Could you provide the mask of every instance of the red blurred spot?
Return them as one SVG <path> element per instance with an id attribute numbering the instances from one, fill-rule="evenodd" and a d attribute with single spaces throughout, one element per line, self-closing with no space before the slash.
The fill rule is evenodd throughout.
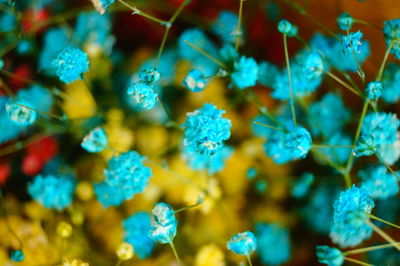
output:
<path id="1" fill-rule="evenodd" d="M 12 89 L 17 90 L 27 86 L 28 84 L 27 80 L 25 79 L 32 79 L 32 68 L 28 65 L 24 64 L 19 66 L 15 69 L 12 71 L 14 75 L 14 77 L 10 77 L 9 80 L 9 85 Z"/>
<path id="2" fill-rule="evenodd" d="M 58 150 L 58 144 L 56 140 L 52 137 L 51 136 L 40 139 L 39 141 L 38 141 L 32 144 L 27 147 L 27 151 L 28 155 L 30 154 L 34 154 L 42 159 L 44 163 L 53 158 L 56 154 Z"/>
<path id="3" fill-rule="evenodd" d="M 45 21 L 49 16 L 49 12 L 45 9 L 33 9 L 25 12 L 23 16 L 22 22 L 22 27 L 24 32 L 29 33 L 33 33 L 33 34 L 42 32 L 43 31 L 45 27 L 43 26 L 37 26 L 39 25 Z"/>
<path id="4" fill-rule="evenodd" d="M 9 164 L 3 163 L 5 164 L 0 164 L 0 185 L 3 185 L 7 180 L 11 172 L 11 168 L 10 168 Z"/>
<path id="5" fill-rule="evenodd" d="M 27 175 L 35 175 L 39 173 L 42 168 L 44 164 L 44 160 L 40 157 L 40 155 L 33 153 L 29 153 L 24 157 L 22 165 L 22 172 Z"/>

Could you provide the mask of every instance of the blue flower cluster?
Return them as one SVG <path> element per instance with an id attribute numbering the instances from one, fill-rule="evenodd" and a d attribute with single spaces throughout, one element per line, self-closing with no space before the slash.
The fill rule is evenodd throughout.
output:
<path id="1" fill-rule="evenodd" d="M 151 224 L 151 219 L 149 214 L 145 212 L 138 212 L 123 221 L 124 235 L 124 241 L 131 244 L 134 248 L 134 252 L 138 255 L 139 258 L 144 259 L 151 255 L 154 247 L 154 242 L 148 235 L 150 230 Z"/>
<path id="2" fill-rule="evenodd" d="M 268 265 L 278 265 L 282 264 L 286 262 L 290 259 L 291 255 L 291 246 L 289 234 L 287 230 L 278 224 L 274 224 L 258 223 L 255 229 L 255 233 L 257 241 L 257 251 L 260 257 L 261 263 Z"/>
<path id="3" fill-rule="evenodd" d="M 28 185 L 28 192 L 30 196 L 43 205 L 47 208 L 51 208 L 60 211 L 64 209 L 69 206 L 72 202 L 76 184 L 76 181 L 73 177 L 64 175 L 48 175 L 46 176 L 38 175 L 34 177 L 33 182 Z"/>
<path id="4" fill-rule="evenodd" d="M 29 105 L 27 108 L 27 102 L 23 101 L 18 101 L 14 102 L 8 103 L 5 105 L 5 109 L 10 120 L 21 126 L 27 126 L 32 124 L 36 121 L 37 117 L 37 113 L 36 111 L 29 108 Z"/>
<path id="5" fill-rule="evenodd" d="M 182 125 L 185 129 L 184 140 L 184 145 L 187 152 L 194 152 L 207 155 L 212 155 L 214 154 L 223 148 L 224 143 L 230 136 L 231 123 L 229 119 L 223 118 L 222 115 L 226 111 L 218 110 L 213 104 L 204 104 L 202 108 L 195 110 L 194 112 L 188 113 L 184 124 Z"/>
<path id="6" fill-rule="evenodd" d="M 188 89 L 193 92 L 200 92 L 204 90 L 207 84 L 207 78 L 206 80 L 202 72 L 196 69 L 193 69 L 192 71 L 191 69 L 184 79 L 182 83 L 182 85 Z"/>
<path id="7" fill-rule="evenodd" d="M 379 81 L 374 81 L 369 83 L 368 82 L 366 89 L 366 94 L 368 98 L 372 101 L 378 100 L 381 96 L 383 87 L 382 83 Z"/>
<path id="8" fill-rule="evenodd" d="M 132 198 L 135 194 L 143 192 L 152 174 L 151 169 L 143 165 L 143 161 L 145 158 L 135 151 L 130 151 L 111 158 L 108 164 L 108 169 L 104 170 L 105 178 L 105 182 L 95 185 L 95 191 L 99 200 L 105 207 L 112 206 L 116 206 L 122 203 L 122 201 Z"/>
<path id="9" fill-rule="evenodd" d="M 256 84 L 258 77 L 258 66 L 256 62 L 253 58 L 249 58 L 244 56 L 241 56 L 239 60 L 239 61 L 234 62 L 234 69 L 231 75 L 232 82 L 233 86 L 234 86 L 241 90 L 246 88 L 249 87 L 256 85 Z"/>
<path id="10" fill-rule="evenodd" d="M 352 187 L 340 193 L 339 197 L 333 205 L 334 211 L 334 223 L 331 229 L 330 235 L 333 242 L 338 244 L 342 247 L 355 246 L 365 239 L 369 238 L 372 232 L 372 228 L 367 223 L 369 219 L 369 215 L 375 205 L 373 200 L 370 197 L 367 190 L 353 185 Z"/>
<path id="11" fill-rule="evenodd" d="M 278 26 L 278 31 L 282 33 L 282 34 L 286 34 L 287 36 L 292 37 L 298 34 L 298 28 L 292 24 L 288 21 L 284 19 L 283 19 L 279 21 Z"/>
<path id="12" fill-rule="evenodd" d="M 361 51 L 362 47 L 362 43 L 361 39 L 363 36 L 364 35 L 360 32 L 362 31 L 358 31 L 354 33 L 349 33 L 349 35 L 347 36 L 342 36 L 341 39 L 342 37 L 343 50 L 345 54 L 349 54 L 351 55 L 352 53 L 359 54 L 363 51 Z"/>
<path id="13" fill-rule="evenodd" d="M 235 13 L 228 11 L 225 10 L 220 12 L 218 16 L 214 22 L 212 28 L 213 33 L 217 35 L 221 40 L 222 41 L 226 43 L 233 43 L 238 33 L 237 31 L 236 33 L 236 29 L 238 22 L 238 17 Z M 240 28 L 240 32 L 244 31 Z"/>
<path id="14" fill-rule="evenodd" d="M 56 58 L 52 60 L 52 65 L 55 70 L 56 75 L 58 76 L 60 80 L 68 84 L 69 84 L 83 77 L 83 73 L 87 72 L 89 69 L 89 62 L 87 54 L 83 51 L 77 48 L 71 47 L 67 47 L 60 52 Z"/>
<path id="15" fill-rule="evenodd" d="M 88 133 L 83 139 L 81 143 L 82 148 L 89 152 L 94 153 L 100 152 L 104 150 L 108 145 L 108 139 L 107 135 L 105 131 L 102 127 L 97 127 Z"/>
<path id="16" fill-rule="evenodd" d="M 146 110 L 153 109 L 156 104 L 158 99 L 158 95 L 155 91 L 152 85 L 147 83 L 141 82 L 132 82 L 128 88 L 127 90 L 127 94 L 131 97 L 138 103 L 139 103 L 142 108 Z"/>
<path id="17" fill-rule="evenodd" d="M 382 76 L 382 86 L 383 84 L 382 93 L 382 97 L 385 102 L 393 104 L 400 100 L 400 89 L 398 85 L 400 82 L 400 65 L 392 63 L 393 64 L 388 64 L 388 65 L 385 69 Z"/>
<path id="18" fill-rule="evenodd" d="M 177 227 L 178 223 L 175 217 L 174 211 L 169 204 L 162 202 L 158 202 L 155 206 L 152 211 L 154 218 L 152 221 L 151 227 L 149 233 L 149 237 L 154 241 L 163 244 L 172 242 L 175 236 L 177 231 Z"/>
<path id="19" fill-rule="evenodd" d="M 395 55 L 397 59 L 400 59 L 400 19 L 392 19 L 394 20 L 385 21 L 384 24 L 383 32 L 386 43 L 388 47 L 392 46 L 391 53 Z"/>
<path id="20" fill-rule="evenodd" d="M 40 54 L 39 61 L 39 68 L 46 71 L 45 73 L 49 74 L 53 74 L 54 70 L 52 64 L 53 59 L 57 57 L 57 56 L 64 48 L 72 45 L 72 42 L 69 40 L 68 35 L 66 30 L 59 28 L 52 28 L 45 33 L 43 43 L 43 47 Z"/>
<path id="21" fill-rule="evenodd" d="M 342 265 L 344 261 L 344 257 L 342 253 L 339 249 L 336 248 L 332 248 L 328 246 L 317 246 L 316 251 L 317 256 L 320 263 L 326 264 L 329 266 L 340 266 Z"/>
<path id="22" fill-rule="evenodd" d="M 227 248 L 237 254 L 247 256 L 251 254 L 256 250 L 257 246 L 257 242 L 256 238 L 253 233 L 249 231 L 245 231 L 245 232 L 234 235 L 227 243 Z"/>
<path id="23" fill-rule="evenodd" d="M 346 31 L 350 30 L 354 22 L 353 18 L 352 17 L 349 13 L 345 12 L 343 12 L 338 16 L 337 21 L 338 27 L 342 30 Z"/>
<path id="24" fill-rule="evenodd" d="M 371 166 L 364 170 L 361 170 L 358 174 L 362 181 L 362 187 L 367 190 L 369 194 L 372 198 L 379 199 L 386 199 L 397 194 L 399 191 L 399 187 L 398 182 L 396 176 L 391 173 L 388 173 L 386 166 L 381 166 L 373 167 Z"/>

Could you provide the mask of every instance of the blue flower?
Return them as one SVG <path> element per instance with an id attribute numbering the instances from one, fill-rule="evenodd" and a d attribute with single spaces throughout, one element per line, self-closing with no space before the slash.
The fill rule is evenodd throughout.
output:
<path id="1" fill-rule="evenodd" d="M 361 135 L 369 135 L 373 137 L 376 145 L 385 144 L 390 144 L 396 142 L 396 133 L 400 125 L 400 122 L 395 114 L 380 112 L 375 112 L 367 114 L 365 118 L 361 130 Z"/>
<path id="2" fill-rule="evenodd" d="M 258 78 L 258 66 L 256 62 L 253 58 L 248 58 L 244 56 L 241 56 L 239 60 L 239 61 L 234 62 L 234 69 L 231 75 L 231 77 L 233 85 L 240 89 L 244 89 L 255 85 Z"/>
<path id="3" fill-rule="evenodd" d="M 308 192 L 310 188 L 310 187 L 314 181 L 314 175 L 311 173 L 307 172 L 303 174 L 295 180 L 292 187 L 291 194 L 296 198 L 303 198 Z"/>
<path id="4" fill-rule="evenodd" d="M 290 131 L 289 133 L 285 135 L 284 141 L 283 143 L 283 147 L 285 151 L 293 155 L 294 158 L 296 158 L 300 159 L 305 158 L 307 154 L 311 148 L 312 142 L 311 136 L 310 134 L 305 128 L 298 126 Z"/>
<path id="5" fill-rule="evenodd" d="M 154 67 L 146 67 L 146 68 L 142 70 L 139 74 L 139 77 L 142 82 L 149 83 L 153 83 L 158 81 L 161 77 L 161 73 Z"/>
<path id="6" fill-rule="evenodd" d="M 23 261 L 25 258 L 24 254 L 22 250 L 18 249 L 19 250 L 15 250 L 11 251 L 10 256 L 10 258 L 12 261 L 19 262 Z"/>
<path id="7" fill-rule="evenodd" d="M 258 174 L 258 170 L 254 167 L 251 167 L 247 169 L 246 173 L 246 177 L 250 180 L 251 180 L 255 179 Z"/>
<path id="8" fill-rule="evenodd" d="M 56 72 L 56 74 L 60 80 L 68 84 L 69 84 L 81 78 L 83 74 L 89 70 L 89 63 L 87 54 L 81 50 L 76 48 L 71 47 L 67 47 L 59 53 L 57 57 L 51 63 Z"/>
<path id="9" fill-rule="evenodd" d="M 288 231 L 284 228 L 277 224 L 272 224 L 258 223 L 255 229 L 255 233 L 257 241 L 257 251 L 260 257 L 261 263 L 269 265 L 278 265 L 282 264 L 286 262 L 290 259 L 291 253 L 291 245 Z"/>
<path id="10" fill-rule="evenodd" d="M 369 135 L 362 135 L 357 139 L 356 146 L 353 153 L 355 157 L 368 156 L 370 156 L 374 154 L 376 150 L 375 149 L 375 141 L 373 136 Z"/>
<path id="11" fill-rule="evenodd" d="M 75 190 L 76 180 L 70 176 L 60 175 L 48 175 L 46 176 L 38 175 L 34 178 L 33 182 L 28 185 L 28 192 L 30 196 L 43 205 L 47 208 L 55 209 L 59 211 L 64 209 L 72 203 L 73 199 L 73 195 Z"/>
<path id="12" fill-rule="evenodd" d="M 245 231 L 245 232 L 234 235 L 227 243 L 227 248 L 237 254 L 247 256 L 251 254 L 256 250 L 257 246 L 257 241 L 253 233 L 249 231 Z"/>
<path id="13" fill-rule="evenodd" d="M 152 173 L 150 168 L 143 165 L 143 161 L 145 158 L 135 151 L 130 151 L 117 156 L 113 156 L 108 163 L 108 169 L 104 170 L 105 179 L 108 185 L 112 187 L 117 187 L 121 189 L 123 197 L 126 200 L 132 198 L 135 194 L 143 192 L 143 191 L 147 185 Z"/>
<path id="14" fill-rule="evenodd" d="M 333 203 L 334 213 L 334 223 L 331 229 L 331 237 L 333 242 L 338 244 L 343 247 L 356 245 L 366 238 L 370 237 L 371 231 L 372 230 L 368 225 L 369 215 L 375 205 L 374 202 L 370 197 L 367 191 L 363 188 L 359 188 L 354 185 L 352 187 L 340 193 L 339 198 Z"/>
<path id="15" fill-rule="evenodd" d="M 167 243 L 172 242 L 176 234 L 177 230 L 177 225 L 178 223 L 175 217 L 174 211 L 169 204 L 162 202 L 158 202 L 155 206 L 152 211 L 153 216 L 154 216 L 149 233 L 149 237 L 154 241 L 163 244 Z"/>
<path id="16" fill-rule="evenodd" d="M 346 31 L 350 30 L 354 21 L 352 17 L 349 13 L 345 12 L 344 12 L 340 14 L 337 19 L 338 27 L 342 30 Z"/>
<path id="17" fill-rule="evenodd" d="M 385 69 L 382 76 L 382 86 L 383 84 L 382 93 L 382 97 L 385 102 L 390 103 L 396 103 L 400 98 L 400 88 L 398 85 L 400 82 L 400 66 L 396 64 L 392 63 L 393 64 L 388 64 L 388 65 Z"/>
<path id="18" fill-rule="evenodd" d="M 392 45 L 391 53 L 395 55 L 397 59 L 400 59 L 400 19 L 392 19 L 394 20 L 385 21 L 384 24 L 383 32 L 386 43 L 388 47 Z"/>
<path id="19" fill-rule="evenodd" d="M 0 31 L 1 33 L 10 32 L 16 29 L 16 27 L 18 24 L 16 16 L 11 12 L 5 12 L 3 11 L 1 15 L 0 13 Z"/>
<path id="20" fill-rule="evenodd" d="M 336 248 L 332 248 L 328 246 L 317 246 L 316 251 L 317 256 L 320 263 L 326 264 L 329 266 L 340 266 L 342 265 L 344 261 L 344 257 L 342 253 L 339 249 Z"/>
<path id="21" fill-rule="evenodd" d="M 125 197 L 123 193 L 123 188 L 118 186 L 112 186 L 110 185 L 106 182 L 102 182 L 94 185 L 94 190 L 97 198 L 101 204 L 105 207 L 115 206 L 119 206 L 125 199 Z"/>
<path id="22" fill-rule="evenodd" d="M 18 101 L 17 99 L 17 102 L 13 102 L 5 104 L 5 109 L 9 118 L 9 119 L 18 124 L 23 126 L 27 126 L 32 124 L 36 121 L 37 117 L 37 112 L 25 106 L 27 106 L 27 104 L 23 101 Z"/>
<path id="23" fill-rule="evenodd" d="M 356 61 L 354 57 L 346 54 L 343 51 L 343 44 L 338 40 L 334 38 L 329 38 L 319 34 L 316 34 L 311 40 L 311 47 L 317 50 L 322 53 L 322 54 L 333 67 L 341 71 L 349 71 L 354 72 L 358 71 L 357 61 L 361 64 L 368 58 L 370 54 L 370 50 L 368 41 L 363 41 L 359 48 L 358 53 L 355 53 Z"/>
<path id="24" fill-rule="evenodd" d="M 127 94 L 131 97 L 138 103 L 140 104 L 140 106 L 146 110 L 152 109 L 156 105 L 158 97 L 158 95 L 155 91 L 152 85 L 147 83 L 141 82 L 132 82 L 128 88 L 127 90 Z"/>
<path id="25" fill-rule="evenodd" d="M 207 81 L 204 76 L 202 72 L 196 69 L 193 69 L 192 71 L 191 69 L 184 79 L 182 83 L 182 85 L 188 89 L 193 92 L 199 92 L 204 90 L 207 84 Z"/>
<path id="26" fill-rule="evenodd" d="M 288 21 L 284 19 L 282 19 L 278 24 L 278 31 L 282 33 L 282 34 L 286 34 L 287 36 L 292 37 L 296 35 L 297 35 L 298 30 L 297 27 L 292 24 Z"/>
<path id="27" fill-rule="evenodd" d="M 212 31 L 224 42 L 229 43 L 233 43 L 235 40 L 237 34 L 236 30 L 238 22 L 238 18 L 237 14 L 233 13 L 234 12 L 226 11 L 225 10 L 220 12 L 212 27 Z M 239 30 L 242 31 L 242 29 Z"/>
<path id="28" fill-rule="evenodd" d="M 239 56 L 238 52 L 236 50 L 233 46 L 229 44 L 225 44 L 219 51 L 219 54 L 223 62 L 224 62 L 228 65 L 231 65 L 238 60 Z"/>
<path id="29" fill-rule="evenodd" d="M 107 146 L 108 144 L 108 138 L 106 133 L 104 129 L 100 127 L 97 127 L 88 133 L 83 139 L 81 143 L 82 148 L 89 152 L 95 153 L 103 151 Z"/>
<path id="30" fill-rule="evenodd" d="M 396 176 L 391 173 L 388 173 L 386 166 L 378 166 L 376 167 L 370 167 L 365 170 L 361 170 L 358 174 L 362 181 L 362 187 L 367 190 L 369 194 L 372 198 L 381 199 L 386 199 L 389 197 L 396 195 L 399 191 L 399 187 L 398 182 Z"/>
<path id="31" fill-rule="evenodd" d="M 50 73 L 53 73 L 52 61 L 58 54 L 61 51 L 66 47 L 71 45 L 70 39 L 69 41 L 67 31 L 59 28 L 53 28 L 46 32 L 44 36 L 43 47 L 42 47 L 39 59 L 39 68 L 42 70 L 50 71 Z"/>
<path id="32" fill-rule="evenodd" d="M 362 47 L 362 43 L 361 39 L 363 36 L 364 35 L 360 32 L 362 31 L 358 31 L 354 33 L 349 33 L 349 35 L 347 36 L 342 36 L 343 49 L 345 54 L 351 53 L 360 54 L 361 52 Z"/>
<path id="33" fill-rule="evenodd" d="M 224 145 L 223 147 L 214 154 L 209 156 L 209 155 L 202 154 L 191 150 L 189 146 L 184 146 L 183 154 L 187 162 L 190 167 L 196 170 L 207 170 L 210 175 L 212 175 L 223 170 L 225 165 L 225 161 L 230 157 L 233 151 L 233 148 Z"/>
<path id="34" fill-rule="evenodd" d="M 303 67 L 302 68 L 302 72 L 308 80 L 313 80 L 318 78 L 323 75 L 324 67 L 325 69 L 323 60 L 321 56 L 318 52 L 312 51 L 310 52 L 305 54 L 304 58 L 302 62 Z"/>
<path id="35" fill-rule="evenodd" d="M 124 241 L 131 244 L 134 248 L 135 254 L 137 254 L 139 258 L 144 259 L 151 255 L 154 247 L 154 242 L 148 235 L 151 225 L 151 220 L 150 215 L 145 212 L 138 212 L 123 221 L 124 235 Z"/>
<path id="36" fill-rule="evenodd" d="M 278 67 L 275 65 L 265 61 L 263 61 L 259 64 L 258 79 L 259 83 L 265 86 L 272 87 L 274 83 L 275 79 L 275 76 L 278 75 L 279 71 Z"/>
<path id="37" fill-rule="evenodd" d="M 222 149 L 224 143 L 230 136 L 231 123 L 229 119 L 223 118 L 222 115 L 226 111 L 218 110 L 213 104 L 204 104 L 202 108 L 195 110 L 194 112 L 188 113 L 184 124 L 181 126 L 185 128 L 184 139 L 184 144 L 189 152 L 192 151 L 207 155 L 211 155 Z"/>
<path id="38" fill-rule="evenodd" d="M 371 100 L 374 101 L 380 98 L 381 96 L 382 91 L 383 87 L 382 83 L 379 81 L 375 81 L 368 83 L 366 90 L 367 97 Z"/>

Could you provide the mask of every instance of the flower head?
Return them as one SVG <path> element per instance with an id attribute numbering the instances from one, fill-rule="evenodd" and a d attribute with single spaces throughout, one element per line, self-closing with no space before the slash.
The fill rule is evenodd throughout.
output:
<path id="1" fill-rule="evenodd" d="M 245 232 L 234 235 L 227 243 L 227 248 L 237 254 L 246 256 L 249 255 L 255 251 L 257 247 L 257 241 L 253 233 L 249 231 L 245 231 Z"/>
<path id="2" fill-rule="evenodd" d="M 397 194 L 399 191 L 399 187 L 397 179 L 395 175 L 391 173 L 388 173 L 386 166 L 378 166 L 376 167 L 370 167 L 364 170 L 361 170 L 358 174 L 362 181 L 362 187 L 367 190 L 371 197 L 378 199 L 386 199 Z"/>
<path id="3" fill-rule="evenodd" d="M 122 188 L 117 186 L 112 186 L 106 182 L 102 182 L 94 185 L 94 189 L 96 196 L 98 200 L 104 207 L 115 206 L 119 206 L 125 199 Z"/>
<path id="4" fill-rule="evenodd" d="M 255 233 L 257 241 L 257 251 L 260 257 L 261 263 L 269 265 L 279 265 L 284 263 L 290 259 L 291 253 L 291 245 L 289 235 L 287 230 L 281 226 L 277 224 L 272 224 L 258 223 L 256 226 Z"/>
<path id="5" fill-rule="evenodd" d="M 146 110 L 152 109 L 155 105 L 157 103 L 158 95 L 155 91 L 152 85 L 144 82 L 134 82 L 128 87 L 127 94 L 130 96 Z"/>
<path id="6" fill-rule="evenodd" d="M 301 127 L 297 127 L 293 129 L 292 129 L 289 133 L 285 135 L 283 146 L 284 149 L 295 157 L 301 159 L 305 157 L 311 148 L 312 142 L 311 136 L 310 134 L 305 128 Z"/>
<path id="7" fill-rule="evenodd" d="M 105 131 L 102 127 L 97 127 L 88 133 L 83 139 L 81 143 L 82 148 L 89 152 L 95 153 L 103 151 L 107 146 L 108 144 L 108 139 L 107 135 Z"/>
<path id="8" fill-rule="evenodd" d="M 76 48 L 71 47 L 67 47 L 59 53 L 57 57 L 51 63 L 56 72 L 56 74 L 60 80 L 68 84 L 69 84 L 81 78 L 83 74 L 89 70 L 89 63 L 87 54 L 81 50 Z"/>
<path id="9" fill-rule="evenodd" d="M 316 251 L 317 256 L 320 263 L 326 264 L 329 266 L 340 266 L 342 265 L 344 261 L 344 257 L 342 253 L 339 249 L 336 248 L 332 248 L 328 246 L 317 246 Z"/>
<path id="10" fill-rule="evenodd" d="M 395 54 L 396 58 L 400 60 L 400 19 L 392 19 L 394 20 L 385 21 L 384 24 L 383 32 L 386 43 L 388 47 L 392 45 L 391 53 Z"/>
<path id="11" fill-rule="evenodd" d="M 23 261 L 25 258 L 25 256 L 22 250 L 20 249 L 15 250 L 11 251 L 10 256 L 10 258 L 12 261 L 19 262 Z"/>
<path id="12" fill-rule="evenodd" d="M 147 67 L 140 72 L 139 75 L 140 80 L 146 83 L 152 83 L 158 81 L 161 77 L 161 73 L 154 67 Z"/>
<path id="13" fill-rule="evenodd" d="M 76 182 L 73 178 L 69 176 L 59 175 L 48 175 L 46 176 L 38 175 L 34 178 L 33 182 L 28 185 L 28 192 L 32 198 L 39 202 L 47 208 L 53 208 L 59 211 L 69 206 L 72 202 L 75 189 Z"/>
<path id="14" fill-rule="evenodd" d="M 382 83 L 379 81 L 375 81 L 368 83 L 366 90 L 367 97 L 371 100 L 374 101 L 380 98 L 382 91 L 382 87 L 383 89 Z"/>
<path id="15" fill-rule="evenodd" d="M 233 85 L 240 89 L 244 89 L 255 85 L 258 78 L 258 66 L 256 62 L 253 58 L 248 58 L 244 56 L 241 56 L 239 60 L 235 62 L 234 63 L 234 69 L 232 75 L 231 73 L 231 77 Z"/>
<path id="16" fill-rule="evenodd" d="M 213 104 L 204 104 L 202 108 L 198 109 L 191 113 L 188 113 L 185 122 L 182 126 L 185 128 L 184 141 L 184 146 L 190 151 L 194 151 L 203 154 L 210 155 L 214 154 L 223 147 L 224 141 L 230 137 L 231 121 L 221 116 L 226 111 L 218 110 Z"/>
<path id="17" fill-rule="evenodd" d="M 184 79 L 182 83 L 182 85 L 191 91 L 195 92 L 199 92 L 204 90 L 206 86 L 207 82 L 203 74 L 200 70 L 194 69 L 192 71 L 191 69 Z"/>
<path id="18" fill-rule="evenodd" d="M 11 103 L 7 103 L 5 106 L 6 111 L 9 119 L 19 125 L 26 126 L 33 124 L 36 121 L 37 117 L 37 113 L 36 111 L 29 108 L 23 103 L 25 102 L 17 101 L 19 102 Z"/>
<path id="19" fill-rule="evenodd" d="M 174 212 L 172 208 L 169 204 L 162 202 L 158 202 L 155 206 L 152 211 L 153 219 L 149 233 L 149 237 L 154 241 L 159 242 L 163 244 L 173 241 L 177 231 L 177 221 Z"/>
<path id="20" fill-rule="evenodd" d="M 278 24 L 278 31 L 282 33 L 282 34 L 286 34 L 287 36 L 292 37 L 296 35 L 297 35 L 298 29 L 297 27 L 292 24 L 288 21 L 284 19 L 282 19 Z"/>
<path id="21" fill-rule="evenodd" d="M 350 53 L 350 54 L 354 52 L 355 54 L 359 54 L 363 51 L 361 51 L 362 47 L 362 43 L 361 39 L 363 36 L 364 35 L 360 32 L 362 31 L 356 31 L 358 32 L 351 33 L 350 32 L 348 36 L 342 36 L 343 49 L 345 54 Z"/>
<path id="22" fill-rule="evenodd" d="M 150 215 L 145 212 L 138 212 L 123 221 L 124 235 L 124 241 L 129 243 L 133 245 L 135 252 L 139 257 L 139 258 L 144 259 L 151 255 L 154 246 L 154 242 L 148 235 L 151 225 L 151 220 Z"/>
<path id="23" fill-rule="evenodd" d="M 212 30 L 221 40 L 227 43 L 233 43 L 235 40 L 237 34 L 236 29 L 238 22 L 238 18 L 237 14 L 234 13 L 229 11 L 221 11 L 218 16 L 215 22 L 213 23 Z"/>
<path id="24" fill-rule="evenodd" d="M 352 17 L 349 13 L 345 12 L 344 12 L 340 14 L 337 19 L 338 27 L 342 30 L 346 31 L 350 30 L 354 21 Z"/>

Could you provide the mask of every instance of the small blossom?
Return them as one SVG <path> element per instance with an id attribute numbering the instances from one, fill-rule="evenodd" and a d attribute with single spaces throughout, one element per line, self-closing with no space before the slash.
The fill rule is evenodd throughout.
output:
<path id="1" fill-rule="evenodd" d="M 17 124 L 19 125 L 26 126 L 33 124 L 36 121 L 37 117 L 37 112 L 25 106 L 24 102 L 18 101 L 19 102 L 11 103 L 7 103 L 5 106 L 6 111 L 9 118 L 11 120 Z"/>
<path id="2" fill-rule="evenodd" d="M 386 199 L 397 194 L 399 191 L 399 187 L 397 179 L 394 174 L 388 172 L 387 168 L 384 166 L 379 166 L 377 167 L 370 167 L 365 170 L 360 171 L 358 174 L 362 181 L 362 188 L 366 189 L 372 198 L 381 199 Z"/>
<path id="3" fill-rule="evenodd" d="M 152 67 L 147 67 L 149 68 L 146 68 L 139 73 L 139 77 L 141 80 L 142 81 L 146 83 L 151 83 L 155 82 L 159 80 L 161 76 L 161 74 L 156 68 Z"/>
<path id="4" fill-rule="evenodd" d="M 97 127 L 91 131 L 84 137 L 81 143 L 82 148 L 89 152 L 95 153 L 103 151 L 107 146 L 108 144 L 108 138 L 104 129 L 100 127 Z"/>
<path id="5" fill-rule="evenodd" d="M 368 156 L 370 156 L 374 154 L 375 152 L 375 142 L 373 136 L 369 135 L 362 135 L 357 139 L 356 146 L 353 153 L 355 157 Z"/>
<path id="6" fill-rule="evenodd" d="M 105 13 L 107 8 L 115 2 L 115 0 L 91 0 L 96 10 L 97 11 L 101 14 L 103 14 Z"/>
<path id="7" fill-rule="evenodd" d="M 364 35 L 360 32 L 362 31 L 358 31 L 354 33 L 349 33 L 349 35 L 347 36 L 342 36 L 343 49 L 345 54 L 350 53 L 360 54 L 361 52 L 362 43 L 361 39 L 363 36 Z"/>
<path id="8" fill-rule="evenodd" d="M 349 13 L 345 12 L 344 12 L 340 14 L 337 19 L 338 27 L 342 30 L 346 31 L 350 30 L 354 22 L 354 21 L 352 17 Z"/>
<path id="9" fill-rule="evenodd" d="M 383 33 L 385 38 L 386 44 L 389 48 L 390 44 L 392 46 L 391 53 L 395 55 L 397 59 L 400 59 L 400 19 L 392 19 L 394 20 L 385 21 L 384 24 Z"/>
<path id="10" fill-rule="evenodd" d="M 382 89 L 383 87 L 381 82 L 379 81 L 375 81 L 368 83 L 366 90 L 367 97 L 371 100 L 374 101 L 380 98 L 381 97 Z"/>
<path id="11" fill-rule="evenodd" d="M 336 248 L 332 248 L 328 246 L 317 246 L 316 251 L 317 256 L 320 263 L 326 264 L 329 266 L 340 266 L 342 265 L 344 261 L 344 257 L 342 253 L 339 249 Z"/>
<path id="12" fill-rule="evenodd" d="M 162 202 L 158 202 L 152 211 L 153 217 L 154 218 L 149 232 L 149 236 L 153 241 L 158 242 L 163 244 L 167 243 L 172 242 L 176 234 L 177 230 L 177 221 L 174 212 L 172 208 L 169 204 Z"/>
<path id="13" fill-rule="evenodd" d="M 182 85 L 191 91 L 195 92 L 199 92 L 204 90 L 206 86 L 207 82 L 202 72 L 196 69 L 192 69 L 194 70 L 190 70 L 188 74 L 187 74 L 182 83 Z"/>
<path id="14" fill-rule="evenodd" d="M 53 68 L 55 69 L 56 73 L 60 80 L 68 84 L 69 84 L 81 78 L 83 74 L 89 70 L 89 63 L 87 54 L 81 50 L 73 47 L 68 47 L 61 51 L 55 59 L 51 62 Z"/>
<path id="15" fill-rule="evenodd" d="M 296 127 L 287 134 L 286 134 L 283 145 L 285 150 L 290 153 L 296 158 L 297 158 L 301 159 L 305 157 L 311 148 L 312 142 L 311 136 L 309 132 L 304 128 L 300 127 Z"/>
<path id="16" fill-rule="evenodd" d="M 10 258 L 12 261 L 19 262 L 23 261 L 25 258 L 25 256 L 22 250 L 18 249 L 19 250 L 15 250 L 11 251 L 10 256 Z"/>
<path id="17" fill-rule="evenodd" d="M 229 11 L 221 11 L 218 16 L 215 22 L 213 23 L 212 30 L 221 40 L 227 43 L 232 43 L 235 41 L 236 35 L 235 33 L 238 22 L 238 18 L 237 14 L 234 13 Z M 241 28 L 240 31 L 242 30 Z"/>
<path id="18" fill-rule="evenodd" d="M 241 56 L 239 60 L 234 63 L 234 69 L 232 74 L 231 75 L 233 85 L 240 89 L 244 89 L 255 85 L 258 78 L 258 66 L 256 62 L 253 58 L 248 58 L 244 56 Z"/>
<path id="19" fill-rule="evenodd" d="M 242 255 L 248 256 L 249 255 L 255 251 L 257 247 L 257 241 L 253 233 L 249 231 L 245 231 L 245 232 L 234 235 L 227 243 L 227 248 L 237 254 Z"/>
<path id="20" fill-rule="evenodd" d="M 297 27 L 292 24 L 288 21 L 284 19 L 282 19 L 278 24 L 278 31 L 282 33 L 282 34 L 286 34 L 287 36 L 292 37 L 296 35 L 298 30 L 297 31 Z"/>
<path id="21" fill-rule="evenodd" d="M 157 103 L 158 95 L 155 91 L 152 85 L 142 82 L 133 82 L 129 87 L 126 93 L 130 96 L 146 110 L 152 109 L 155 105 Z"/>

